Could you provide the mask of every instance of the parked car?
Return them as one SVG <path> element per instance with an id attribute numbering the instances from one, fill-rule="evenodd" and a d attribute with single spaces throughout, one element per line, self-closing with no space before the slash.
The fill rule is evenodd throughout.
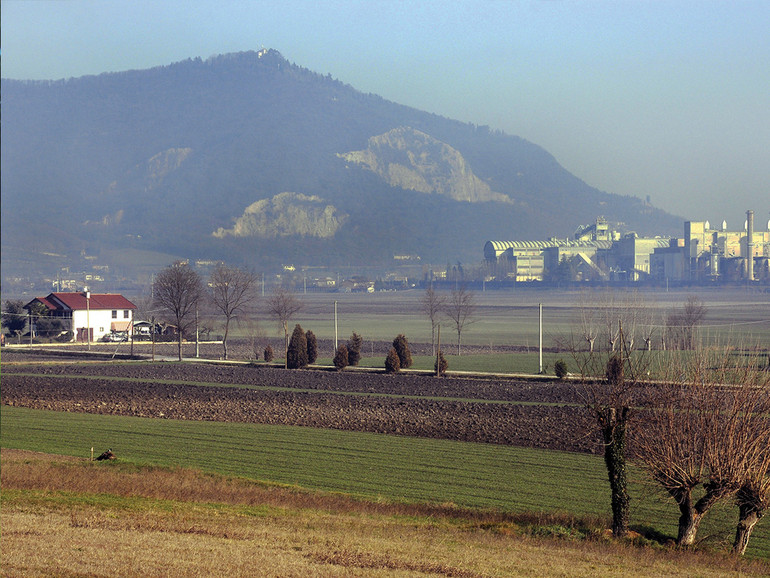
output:
<path id="1" fill-rule="evenodd" d="M 127 332 L 112 332 L 105 335 L 103 340 L 109 342 L 122 342 L 128 340 L 128 336 Z"/>

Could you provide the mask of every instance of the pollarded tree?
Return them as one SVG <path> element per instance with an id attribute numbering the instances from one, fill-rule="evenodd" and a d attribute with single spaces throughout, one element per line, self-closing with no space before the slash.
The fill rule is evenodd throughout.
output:
<path id="1" fill-rule="evenodd" d="M 183 336 L 196 322 L 196 314 L 205 294 L 204 286 L 199 274 L 185 263 L 177 262 L 163 269 L 156 277 L 153 286 L 154 304 L 165 309 L 171 321 L 177 328 L 178 360 L 182 361 L 182 342 Z"/>
<path id="2" fill-rule="evenodd" d="M 627 444 L 637 389 L 640 383 L 647 378 L 652 357 L 645 351 L 632 351 L 634 329 L 638 327 L 639 311 L 646 307 L 636 294 L 618 299 L 612 293 L 594 298 L 582 298 L 579 309 L 595 309 L 597 313 L 581 312 L 579 333 L 574 331 L 564 341 L 579 371 L 579 379 L 574 382 L 576 391 L 587 408 L 585 430 L 598 429 L 604 448 L 604 459 L 611 490 L 612 530 L 615 537 L 623 537 L 628 533 L 630 518 L 630 498 L 627 488 Z M 631 329 L 632 337 L 625 332 L 626 323 Z"/>
<path id="3" fill-rule="evenodd" d="M 348 364 L 352 366 L 358 366 L 361 356 L 361 351 L 363 340 L 361 336 L 355 332 L 353 332 L 347 344 L 348 360 Z"/>
<path id="4" fill-rule="evenodd" d="M 231 321 L 239 315 L 245 314 L 250 305 L 257 300 L 256 285 L 256 278 L 253 273 L 237 268 L 228 267 L 220 263 L 211 274 L 209 282 L 212 303 L 215 309 L 224 316 L 225 320 L 223 341 L 223 358 L 228 360 L 228 352 L 227 343 L 230 325 Z"/>
<path id="5" fill-rule="evenodd" d="M 318 354 L 317 339 L 314 333 L 310 329 L 305 334 L 307 346 L 307 358 L 308 364 L 313 364 L 317 360 Z"/>
<path id="6" fill-rule="evenodd" d="M 404 334 L 399 334 L 394 340 L 392 345 L 399 359 L 399 370 L 411 367 L 412 363 L 412 359 L 409 344 L 407 339 Z"/>
<path id="7" fill-rule="evenodd" d="M 289 369 L 298 369 L 308 366 L 307 345 L 306 335 L 298 323 L 292 334 L 287 351 L 286 367 Z"/>
<path id="8" fill-rule="evenodd" d="M 691 356 L 669 359 L 662 371 L 664 377 L 653 390 L 654 398 L 645 404 L 648 408 L 640 418 L 635 439 L 636 455 L 655 481 L 675 500 L 680 512 L 677 543 L 682 546 L 694 545 L 701 520 L 716 503 L 730 496 L 735 496 L 740 512 L 734 548 L 738 552 L 744 551 L 752 529 L 767 498 L 762 485 L 754 483 L 767 475 L 770 441 L 770 390 L 768 377 L 757 371 L 755 362 L 735 362 L 728 350 L 696 349 Z"/>

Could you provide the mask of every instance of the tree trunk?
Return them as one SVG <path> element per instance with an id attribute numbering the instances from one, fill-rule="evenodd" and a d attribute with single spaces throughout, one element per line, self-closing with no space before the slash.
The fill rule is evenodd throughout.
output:
<path id="1" fill-rule="evenodd" d="M 228 338 L 229 326 L 230 318 L 229 320 L 229 316 L 226 320 L 224 333 L 223 340 L 223 359 L 226 360 L 228 359 L 227 338 Z"/>
<path id="2" fill-rule="evenodd" d="M 752 504 L 742 504 L 739 508 L 739 521 L 737 526 L 735 539 L 733 547 L 733 552 L 739 555 L 744 555 L 748 545 L 753 528 L 762 516 L 762 512 L 758 511 Z"/>
<path id="3" fill-rule="evenodd" d="M 672 495 L 676 500 L 679 505 L 680 513 L 677 543 L 680 546 L 690 546 L 694 544 L 698 529 L 703 517 L 717 501 L 729 493 L 728 488 L 720 485 L 710 486 L 706 483 L 706 494 L 699 499 L 694 505 L 692 501 L 692 488 L 688 488 Z"/>
<path id="4" fill-rule="evenodd" d="M 177 327 L 178 345 L 178 361 L 182 361 L 182 332 Z"/>
<path id="5" fill-rule="evenodd" d="M 601 419 L 602 431 L 605 445 L 604 452 L 604 457 L 609 479 L 611 491 L 611 504 L 613 516 L 612 530 L 615 537 L 623 537 L 627 535 L 629 527 L 630 511 L 630 497 L 627 491 L 627 469 L 625 452 L 626 442 L 626 431 L 628 415 L 628 408 L 624 407 L 619 412 L 614 408 L 605 408 Z"/>
<path id="6" fill-rule="evenodd" d="M 691 492 L 689 490 L 677 500 L 679 505 L 680 513 L 678 524 L 678 531 L 677 544 L 680 546 L 690 546 L 694 544 L 702 515 L 697 512 L 693 506 Z"/>

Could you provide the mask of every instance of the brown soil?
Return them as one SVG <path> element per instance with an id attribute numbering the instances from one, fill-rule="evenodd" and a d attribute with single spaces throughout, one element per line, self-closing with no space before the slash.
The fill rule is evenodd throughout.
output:
<path id="1" fill-rule="evenodd" d="M 585 452 L 601 451 L 596 438 L 578 434 L 584 415 L 572 385 L 556 381 L 462 379 L 349 371 L 293 370 L 262 366 L 229 366 L 187 362 L 131 363 L 56 363 L 14 364 L 9 362 L 22 359 L 22 354 L 3 352 L 2 404 L 50 410 L 158 418 L 291 425 L 404 435 Z"/>

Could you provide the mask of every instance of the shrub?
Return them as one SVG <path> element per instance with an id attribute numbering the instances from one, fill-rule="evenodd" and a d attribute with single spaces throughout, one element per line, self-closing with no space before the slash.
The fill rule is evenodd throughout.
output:
<path id="1" fill-rule="evenodd" d="M 407 338 L 403 334 L 399 334 L 393 341 L 393 347 L 399 359 L 400 369 L 405 369 L 411 367 L 412 363 L 411 354 Z"/>
<path id="2" fill-rule="evenodd" d="M 318 356 L 317 341 L 316 337 L 312 331 L 308 330 L 305 335 L 306 339 L 307 347 L 307 360 L 308 364 L 312 364 L 316 361 Z"/>
<path id="3" fill-rule="evenodd" d="M 386 373 L 398 373 L 401 369 L 399 357 L 397 352 L 395 348 L 391 348 L 386 357 L 385 362 L 385 369 Z"/>
<path id="4" fill-rule="evenodd" d="M 334 365 L 339 372 L 349 365 L 349 352 L 347 346 L 343 344 L 340 344 L 335 354 L 333 361 Z"/>
<path id="5" fill-rule="evenodd" d="M 307 349 L 307 342 L 305 334 L 300 325 L 297 323 L 290 339 L 287 353 L 286 366 L 290 369 L 298 369 L 307 366 L 308 362 Z"/>
<path id="6" fill-rule="evenodd" d="M 263 353 L 264 357 L 264 361 L 268 363 L 272 362 L 274 358 L 274 353 L 273 348 L 269 345 L 268 344 L 265 348 Z"/>
<path id="7" fill-rule="evenodd" d="M 357 366 L 359 363 L 361 357 L 360 353 L 363 341 L 362 337 L 358 333 L 353 332 L 347 344 L 348 356 L 348 364 L 352 366 Z"/>
<path id="8" fill-rule="evenodd" d="M 437 359 L 434 363 L 434 371 L 437 376 L 440 376 L 444 374 L 448 368 L 448 363 L 440 350 L 439 350 Z"/>
<path id="9" fill-rule="evenodd" d="M 557 378 L 562 379 L 567 376 L 568 372 L 567 365 L 565 361 L 561 360 L 556 361 L 554 365 L 554 371 Z"/>

